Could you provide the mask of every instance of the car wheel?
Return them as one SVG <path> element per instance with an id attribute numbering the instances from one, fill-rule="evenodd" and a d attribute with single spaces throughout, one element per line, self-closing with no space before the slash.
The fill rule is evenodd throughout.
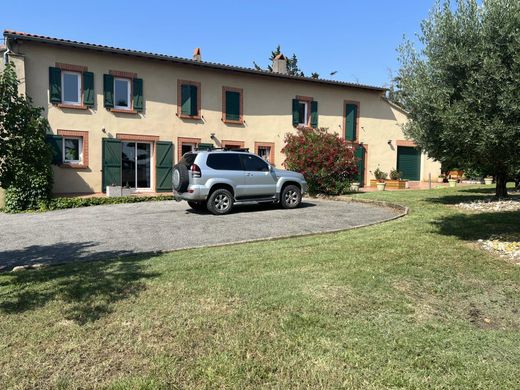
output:
<path id="1" fill-rule="evenodd" d="M 189 183 L 189 172 L 187 167 L 183 164 L 176 164 L 173 168 L 173 175 L 172 179 L 173 185 L 174 190 L 178 192 L 178 193 L 182 193 L 186 191 L 188 187 Z"/>
<path id="2" fill-rule="evenodd" d="M 301 191 L 299 187 L 295 185 L 288 185 L 282 190 L 281 197 L 281 206 L 286 209 L 290 209 L 298 207 L 301 203 L 302 196 L 301 195 Z"/>
<path id="3" fill-rule="evenodd" d="M 188 205 L 194 210 L 201 211 L 208 209 L 206 207 L 206 204 L 203 202 L 198 202 L 188 201 Z"/>
<path id="4" fill-rule="evenodd" d="M 216 215 L 222 215 L 228 213 L 232 209 L 233 203 L 233 197 L 230 191 L 223 189 L 216 189 L 210 196 L 207 201 L 207 207 L 210 212 Z"/>

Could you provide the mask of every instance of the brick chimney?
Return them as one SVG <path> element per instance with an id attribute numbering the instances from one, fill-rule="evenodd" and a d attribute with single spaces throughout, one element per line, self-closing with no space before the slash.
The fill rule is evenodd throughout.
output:
<path id="1" fill-rule="evenodd" d="M 201 49 L 199 48 L 195 48 L 192 59 L 195 61 L 201 62 L 202 61 L 201 54 Z"/>
<path id="2" fill-rule="evenodd" d="M 273 72 L 279 73 L 282 74 L 288 74 L 287 64 L 287 60 L 284 55 L 280 53 L 273 60 L 272 66 Z"/>

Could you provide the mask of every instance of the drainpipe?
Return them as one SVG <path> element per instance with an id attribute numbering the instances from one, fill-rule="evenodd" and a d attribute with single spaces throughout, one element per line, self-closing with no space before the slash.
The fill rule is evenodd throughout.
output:
<path id="1" fill-rule="evenodd" d="M 6 48 L 5 52 L 3 54 L 3 61 L 4 65 L 7 65 L 9 60 L 8 59 L 8 54 L 12 52 L 9 47 L 9 42 L 8 38 L 5 38 L 4 41 Z"/>

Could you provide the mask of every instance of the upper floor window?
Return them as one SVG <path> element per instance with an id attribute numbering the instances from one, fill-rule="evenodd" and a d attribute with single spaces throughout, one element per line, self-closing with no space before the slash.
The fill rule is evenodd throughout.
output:
<path id="1" fill-rule="evenodd" d="M 350 102 L 346 101 L 345 104 L 345 139 L 349 141 L 356 141 L 358 138 L 358 132 L 359 110 L 359 103 L 355 102 Z"/>
<path id="2" fill-rule="evenodd" d="M 222 118 L 225 123 L 238 124 L 243 124 L 243 90 L 237 88 L 223 87 L 223 103 Z"/>
<path id="3" fill-rule="evenodd" d="M 143 110 L 143 80 L 137 77 L 135 73 L 116 71 L 110 71 L 110 74 L 104 74 L 103 85 L 104 107 L 113 111 L 127 113 L 136 113 Z"/>
<path id="4" fill-rule="evenodd" d="M 75 105 L 82 105 L 81 90 L 81 74 L 77 72 L 63 71 L 61 72 L 62 78 L 62 103 L 66 104 Z"/>
<path id="5" fill-rule="evenodd" d="M 114 108 L 118 109 L 127 110 L 131 110 L 131 104 L 130 89 L 131 91 L 130 83 L 130 79 L 122 78 L 114 78 Z"/>
<path id="6" fill-rule="evenodd" d="M 182 118 L 189 119 L 201 119 L 200 108 L 200 99 L 201 96 L 200 91 L 200 83 L 192 81 L 178 80 L 178 94 L 177 115 Z"/>
<path id="7" fill-rule="evenodd" d="M 294 127 L 309 127 L 317 128 L 318 124 L 318 102 L 311 97 L 297 96 L 292 102 L 292 122 Z"/>
<path id="8" fill-rule="evenodd" d="M 83 109 L 94 106 L 94 99 L 95 95 L 94 88 L 94 73 L 88 72 L 86 67 L 75 65 L 57 63 L 55 67 L 49 67 L 49 99 L 51 103 L 64 108 L 76 108 Z"/>

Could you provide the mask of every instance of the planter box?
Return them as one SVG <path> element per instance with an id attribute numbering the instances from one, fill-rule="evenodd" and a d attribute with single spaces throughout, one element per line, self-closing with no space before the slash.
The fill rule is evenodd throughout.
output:
<path id="1" fill-rule="evenodd" d="M 386 186 L 387 188 L 398 189 L 405 189 L 407 181 L 405 180 L 386 180 Z"/>
<path id="2" fill-rule="evenodd" d="M 405 180 L 385 180 L 386 186 L 387 188 L 398 189 L 405 189 L 407 181 Z M 376 179 L 371 179 L 370 182 L 370 186 L 372 187 L 376 187 L 378 182 Z"/>
<path id="3" fill-rule="evenodd" d="M 122 187 L 120 186 L 107 186 L 106 189 L 106 196 L 109 197 L 121 197 L 122 195 Z"/>
<path id="4" fill-rule="evenodd" d="M 130 188 L 122 188 L 121 192 L 121 196 L 131 196 L 134 192 L 134 190 Z"/>

